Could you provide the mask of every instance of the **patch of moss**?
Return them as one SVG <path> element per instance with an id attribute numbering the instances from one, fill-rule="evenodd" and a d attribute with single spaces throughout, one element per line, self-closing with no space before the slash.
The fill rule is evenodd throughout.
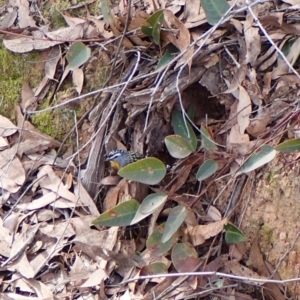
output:
<path id="1" fill-rule="evenodd" d="M 100 7 L 100 0 L 98 0 L 93 3 L 94 4 L 89 5 L 89 10 L 92 16 L 93 15 L 99 15 L 101 14 Z"/>
<path id="2" fill-rule="evenodd" d="M 267 225 L 263 225 L 260 230 L 260 234 L 262 238 L 262 239 L 264 242 L 264 244 L 272 244 L 274 241 L 273 230 L 269 227 Z"/>
<path id="3" fill-rule="evenodd" d="M 67 25 L 64 19 L 63 15 L 66 9 L 71 7 L 74 5 L 69 1 L 64 0 L 60 0 L 55 2 L 55 6 L 51 1 L 46 3 L 44 8 L 42 9 L 42 13 L 44 17 L 48 20 L 51 25 L 52 30 L 56 30 L 63 27 L 67 27 Z M 87 12 L 86 7 L 81 8 L 68 10 L 68 14 L 72 17 L 86 18 Z M 91 14 L 99 14 L 100 12 L 98 0 L 96 2 L 89 6 L 89 10 Z M 80 0 L 82 1 L 78 1 L 78 5 L 81 2 L 85 2 L 85 0 Z"/>
<path id="4" fill-rule="evenodd" d="M 71 130 L 74 124 L 74 114 L 73 110 L 63 108 L 61 109 L 57 109 L 37 114 L 32 117 L 32 124 L 38 128 L 38 129 L 52 137 L 60 141 L 62 141 L 67 133 Z"/>
<path id="5" fill-rule="evenodd" d="M 88 93 L 88 92 L 100 89 L 106 81 L 110 73 L 110 59 L 106 52 L 107 51 L 105 51 L 101 49 L 94 49 L 91 56 L 90 60 L 85 64 L 84 69 L 85 78 L 85 82 L 83 90 L 83 93 Z"/>
<path id="6" fill-rule="evenodd" d="M 74 114 L 76 114 L 76 105 L 73 107 L 65 107 L 57 108 L 45 112 L 32 115 L 31 120 L 32 123 L 36 128 L 54 138 L 60 141 L 62 141 L 68 132 L 73 128 L 74 124 Z M 73 97 L 73 89 L 67 89 L 56 94 L 55 100 L 50 103 L 49 98 L 50 100 L 51 96 L 47 99 L 45 99 L 39 108 L 41 110 L 48 107 L 53 106 L 58 103 L 64 102 L 63 98 L 66 100 Z"/>
<path id="7" fill-rule="evenodd" d="M 267 180 L 270 185 L 274 180 L 275 173 L 272 169 L 268 175 L 268 176 Z"/>
<path id="8" fill-rule="evenodd" d="M 86 74 L 86 84 L 83 89 L 83 93 L 88 93 L 88 92 L 96 90 L 102 87 L 103 83 L 104 84 L 108 77 L 110 70 L 110 69 L 111 68 L 103 66 L 105 67 L 96 67 L 96 71 L 90 74 Z"/>
<path id="9" fill-rule="evenodd" d="M 57 7 L 58 6 L 47 6 L 51 3 L 49 3 L 48 2 L 43 11 L 43 16 L 48 20 L 51 25 L 52 30 L 56 30 L 63 27 L 66 27 L 66 23 L 60 11 Z M 69 7 L 71 5 L 67 6 L 67 3 L 65 8 Z"/>
<path id="10" fill-rule="evenodd" d="M 21 96 L 22 85 L 24 81 L 27 81 L 32 87 L 37 85 L 42 78 L 43 69 L 41 72 L 37 72 L 35 66 L 39 59 L 40 55 L 38 52 L 34 52 L 26 54 L 16 54 L 11 52 L 4 47 L 2 43 L 0 45 L 0 70 L 2 77 L 0 81 L 0 114 L 5 116 L 13 121 L 15 117 L 14 109 L 19 100 Z"/>

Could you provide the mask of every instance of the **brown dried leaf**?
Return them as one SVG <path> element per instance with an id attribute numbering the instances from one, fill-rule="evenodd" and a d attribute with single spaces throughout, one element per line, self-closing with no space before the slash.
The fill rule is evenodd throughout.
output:
<path id="1" fill-rule="evenodd" d="M 253 141 L 241 143 L 231 143 L 230 146 L 230 150 L 233 152 L 231 153 L 239 157 L 243 157 L 250 154 L 251 153 L 260 146 L 265 143 L 265 141 L 261 139 L 258 139 Z M 244 135 L 247 136 L 249 135 Z"/>
<path id="2" fill-rule="evenodd" d="M 47 193 L 47 194 L 29 203 L 22 203 L 17 205 L 17 209 L 18 208 L 21 210 L 35 210 L 46 206 L 56 200 L 57 196 L 56 194 L 51 192 L 52 193 Z"/>
<path id="3" fill-rule="evenodd" d="M 187 210 L 187 216 L 185 220 L 185 223 L 190 226 L 196 226 L 198 225 L 198 221 L 195 215 L 195 213 L 190 210 Z"/>
<path id="4" fill-rule="evenodd" d="M 54 300 L 54 296 L 52 292 L 49 287 L 47 287 L 44 283 L 39 280 L 24 278 L 25 282 L 32 287 L 35 292 L 40 299 Z"/>
<path id="5" fill-rule="evenodd" d="M 39 98 L 38 99 L 38 100 L 42 100 L 49 90 L 50 87 L 49 80 L 45 75 L 39 85 L 35 91 L 34 96 Z"/>
<path id="6" fill-rule="evenodd" d="M 207 22 L 205 14 L 200 2 L 200 1 L 187 0 L 185 1 L 184 12 L 185 15 L 184 20 L 185 20 L 184 24 L 188 29 L 198 26 Z"/>
<path id="7" fill-rule="evenodd" d="M 30 1 L 18 0 L 10 0 L 10 4 L 14 7 L 18 9 L 18 15 L 19 27 L 21 28 L 32 27 L 36 27 L 36 24 L 34 20 L 30 11 L 29 2 Z"/>
<path id="8" fill-rule="evenodd" d="M 41 140 L 35 139 L 27 139 L 18 144 L 16 144 L 11 148 L 11 152 L 17 152 L 17 153 L 21 158 L 24 154 L 28 155 L 33 153 L 40 152 L 49 148 L 49 145 L 52 143 L 48 140 L 47 142 L 47 139 L 39 139 Z"/>
<path id="9" fill-rule="evenodd" d="M 267 131 L 267 125 L 271 122 L 271 118 L 270 113 L 267 109 L 267 111 L 263 111 L 253 120 L 251 120 L 250 124 L 247 128 L 247 133 L 254 137 L 259 137 L 259 136 Z"/>
<path id="10" fill-rule="evenodd" d="M 261 39 L 259 33 L 259 28 L 255 26 L 254 28 L 253 24 L 253 20 L 252 16 L 248 15 L 244 24 L 244 33 L 247 51 L 246 56 L 246 63 L 250 63 L 253 67 L 255 65 L 257 58 L 261 51 Z"/>
<path id="11" fill-rule="evenodd" d="M 49 258 L 49 260 L 58 255 L 58 254 L 64 246 L 68 244 L 68 239 L 71 235 L 71 231 L 74 235 L 74 230 L 73 232 L 71 227 L 69 226 L 65 231 L 66 225 L 65 223 L 57 223 L 54 227 L 52 224 L 51 230 L 47 225 L 47 230 L 50 230 L 47 234 L 48 235 L 54 238 L 53 240 L 49 239 L 47 239 L 47 246 L 44 251 L 40 251 L 37 255 L 32 256 L 30 262 L 31 265 L 34 270 L 35 275 L 40 272 L 41 268 L 44 266 L 45 262 L 45 258 Z M 56 241 L 62 234 L 64 234 L 64 238 L 62 240 L 61 238 L 57 244 Z M 45 227 L 39 229 L 42 231 L 46 229 Z"/>
<path id="12" fill-rule="evenodd" d="M 42 155 L 34 153 L 35 154 L 28 154 L 27 152 L 27 157 L 30 158 L 35 165 L 33 170 L 39 169 L 40 165 L 54 165 L 59 167 L 62 169 L 66 169 L 69 165 L 70 162 L 69 161 L 58 157 L 54 154 L 48 153 L 49 154 L 44 154 Z"/>
<path id="13" fill-rule="evenodd" d="M 231 18 L 230 19 L 229 23 L 233 25 L 238 32 L 238 33 L 242 35 L 243 33 L 243 26 L 240 21 L 236 20 L 238 19 Z"/>
<path id="14" fill-rule="evenodd" d="M 66 199 L 74 203 L 78 202 L 77 201 L 77 197 L 65 187 L 60 178 L 55 174 L 53 170 L 50 166 L 46 165 L 41 168 L 36 178 L 40 178 L 39 182 L 38 182 L 41 187 L 45 189 L 49 190 L 55 193 L 56 193 L 56 195 Z"/>
<path id="15" fill-rule="evenodd" d="M 173 13 L 169 10 L 165 9 L 164 12 L 164 21 L 166 28 L 169 28 L 170 30 L 162 33 L 162 38 L 170 42 L 177 47 L 180 51 L 185 53 L 181 59 L 176 63 L 175 69 L 188 61 L 189 69 L 191 68 L 192 61 L 192 57 L 194 52 L 193 47 L 187 51 L 185 50 L 189 47 L 191 38 L 190 37 L 190 33 L 189 31 L 180 20 L 175 17 Z"/>
<path id="16" fill-rule="evenodd" d="M 16 270 L 23 276 L 28 278 L 32 278 L 34 276 L 34 272 L 28 260 L 23 248 L 21 248 L 22 245 L 17 244 L 17 247 L 19 247 L 19 250 L 22 249 L 20 255 L 20 257 L 11 264 L 10 265 L 8 269 L 13 271 Z"/>
<path id="17" fill-rule="evenodd" d="M 188 227 L 187 231 L 190 237 L 192 244 L 195 246 L 202 244 L 208 239 L 216 235 L 222 231 L 224 227 L 224 226 L 228 221 L 226 217 L 225 219 L 205 225 L 198 225 L 194 227 Z"/>
<path id="18" fill-rule="evenodd" d="M 39 222 L 45 222 L 47 221 L 56 219 L 60 217 L 61 215 L 56 209 L 55 211 L 48 209 L 46 209 L 42 208 L 44 209 L 39 209 L 36 214 Z"/>
<path id="19" fill-rule="evenodd" d="M 75 196 L 79 198 L 84 205 L 89 209 L 90 213 L 94 216 L 98 216 L 99 214 L 99 212 L 93 200 L 87 192 L 85 188 L 82 184 L 81 181 L 78 181 L 76 185 L 75 183 L 74 190 L 74 192 Z"/>
<path id="20" fill-rule="evenodd" d="M 235 244 L 231 244 L 229 247 L 230 258 L 235 259 L 238 261 L 242 260 L 242 259 L 246 254 L 247 250 L 246 245 L 246 243 L 239 243 Z"/>
<path id="21" fill-rule="evenodd" d="M 126 183 L 126 179 L 122 179 L 117 185 L 117 186 L 110 189 L 107 193 L 105 198 L 103 202 L 103 207 L 104 211 L 105 211 L 115 206 L 118 202 L 124 192 L 125 189 L 127 184 Z"/>
<path id="22" fill-rule="evenodd" d="M 219 61 L 219 56 L 216 54 L 212 54 L 209 58 L 204 64 L 204 65 L 207 69 L 211 68 L 211 67 L 216 65 Z"/>
<path id="23" fill-rule="evenodd" d="M 113 32 L 106 30 L 105 25 L 106 24 L 105 21 L 101 20 L 99 20 L 95 17 L 91 16 L 88 16 L 88 20 L 90 20 L 95 24 L 98 31 L 104 38 L 108 39 L 114 37 L 114 36 Z"/>
<path id="24" fill-rule="evenodd" d="M 270 275 L 268 268 L 266 266 L 263 256 L 259 247 L 259 237 L 260 236 L 256 235 L 251 244 L 250 252 L 249 254 L 249 258 L 251 262 L 252 267 L 256 269 L 259 273 L 260 274 L 265 277 L 269 277 Z"/>
<path id="25" fill-rule="evenodd" d="M 11 248 L 10 256 L 4 264 L 10 261 L 9 269 L 15 270 L 17 268 L 22 275 L 30 278 L 34 276 L 34 272 L 29 263 L 26 256 L 26 248 L 32 244 L 35 235 L 41 224 L 39 224 L 32 226 L 25 225 L 21 228 L 23 229 L 22 233 L 17 233 L 14 238 L 12 247 Z"/>
<path id="26" fill-rule="evenodd" d="M 200 83 L 201 85 L 206 87 L 212 95 L 216 95 L 220 93 L 220 91 L 218 85 L 216 81 L 216 78 L 218 78 L 219 68 L 215 66 L 208 69 L 202 77 L 200 81 Z M 229 120 L 233 119 L 229 117 L 228 120 Z M 219 96 L 222 97 L 222 95 Z M 221 98 L 220 100 L 222 100 Z"/>
<path id="27" fill-rule="evenodd" d="M 37 97 L 35 97 L 34 93 L 27 82 L 24 81 L 23 83 L 21 95 L 21 106 L 23 110 L 29 110 L 33 111 L 36 110 L 37 106 Z"/>
<path id="28" fill-rule="evenodd" d="M 250 141 L 249 135 L 247 134 L 241 134 L 240 132 L 240 128 L 238 124 L 235 124 L 231 129 L 230 133 L 227 138 L 227 146 L 231 149 L 230 144 L 234 144 L 247 143 Z"/>
<path id="29" fill-rule="evenodd" d="M 283 2 L 290 4 L 294 6 L 298 6 L 299 5 L 299 1 L 297 0 L 283 0 Z"/>
<path id="30" fill-rule="evenodd" d="M 11 51 L 18 53 L 23 53 L 30 52 L 33 50 L 41 50 L 49 48 L 59 44 L 61 44 L 67 41 L 73 41 L 77 39 L 81 39 L 83 35 L 83 25 L 81 24 L 71 28 L 62 28 L 52 32 L 46 33 L 48 32 L 32 31 L 32 37 L 20 37 L 16 38 L 15 36 L 7 36 L 3 41 L 4 46 Z M 49 38 L 47 39 L 43 36 L 45 35 Z"/>
<path id="31" fill-rule="evenodd" d="M 84 283 L 80 286 L 83 288 L 84 287 L 93 287 L 98 285 L 103 281 L 107 279 L 108 277 L 106 273 L 103 269 L 99 268 L 89 275 L 89 279 Z"/>
<path id="32" fill-rule="evenodd" d="M 193 20 L 189 22 L 185 22 L 184 25 L 185 23 L 186 28 L 191 29 L 189 28 L 194 28 L 206 23 L 207 23 L 207 21 L 205 13 L 202 7 L 200 9 L 200 14 L 199 12 L 198 18 L 194 18 Z"/>
<path id="33" fill-rule="evenodd" d="M 10 233 L 14 233 L 16 229 L 19 222 L 19 219 L 20 213 L 12 212 L 4 221 L 3 223 L 3 227 L 9 230 Z"/>
<path id="34" fill-rule="evenodd" d="M 11 251 L 11 247 L 10 246 L 12 242 L 13 237 L 10 233 L 10 229 L 9 231 L 4 225 L 2 221 L 2 219 L 0 219 L 0 254 L 5 257 L 9 257 Z"/>
<path id="35" fill-rule="evenodd" d="M 59 41 L 59 42 L 74 41 L 83 37 L 83 32 L 84 24 L 79 24 L 71 28 L 70 27 L 66 28 L 61 28 L 55 31 L 50 32 L 46 32 L 44 33 L 49 39 Z"/>
<path id="36" fill-rule="evenodd" d="M 0 116 L 0 135 L 1 137 L 5 137 L 10 136 L 17 132 L 18 129 L 17 128 L 10 120 L 5 117 L 4 118 L 1 114 Z"/>
<path id="37" fill-rule="evenodd" d="M 113 185 L 113 186 L 117 185 L 120 180 L 120 177 L 118 176 L 107 176 L 103 178 L 100 183 L 102 185 Z"/>
<path id="38" fill-rule="evenodd" d="M 84 81 L 84 77 L 83 70 L 81 68 L 77 68 L 73 70 L 72 75 L 72 79 L 75 86 L 76 90 L 80 96 L 82 90 Z"/>
<path id="39" fill-rule="evenodd" d="M 112 14 L 110 14 L 110 23 L 111 29 L 115 37 L 118 37 L 122 35 L 123 28 L 120 25 L 118 20 L 117 17 Z M 126 48 L 131 49 L 134 47 L 130 40 L 126 37 L 123 39 L 123 43 Z"/>
<path id="40" fill-rule="evenodd" d="M 228 42 L 225 42 L 215 43 L 215 39 L 216 40 L 222 39 L 222 36 L 228 31 L 224 30 L 218 29 L 209 36 L 209 38 L 199 38 L 203 35 L 203 31 L 192 31 L 191 34 L 193 40 L 195 41 L 197 40 L 196 44 L 200 47 L 206 46 L 196 59 L 197 63 L 198 61 L 202 62 L 202 60 L 206 60 L 206 57 L 208 57 L 214 52 L 219 49 L 222 49 L 224 45 L 228 45 Z M 234 43 L 234 40 L 233 42 L 230 43 Z"/>
<path id="41" fill-rule="evenodd" d="M 5 15 L 2 20 L 0 25 L 0 29 L 6 29 L 11 27 L 14 23 L 16 19 L 18 14 L 16 10 L 13 10 L 13 11 Z"/>
<path id="42" fill-rule="evenodd" d="M 290 49 L 288 54 L 286 57 L 287 61 L 289 61 L 292 66 L 294 65 L 299 56 L 300 50 L 300 38 L 298 38 L 293 44 Z M 273 80 L 276 79 L 282 75 L 289 72 L 289 68 L 284 60 L 280 59 L 280 60 L 277 67 L 273 70 L 272 74 L 272 78 Z"/>
<path id="43" fill-rule="evenodd" d="M 0 151 L 2 151 L 8 148 L 9 146 L 9 145 L 6 138 L 0 137 Z"/>
<path id="44" fill-rule="evenodd" d="M 25 181 L 25 171 L 23 168 L 22 164 L 18 158 L 15 158 L 3 168 L 0 168 L 0 175 L 1 179 L 0 183 L 0 187 L 11 193 L 16 193 L 21 187 Z"/>
<path id="45" fill-rule="evenodd" d="M 222 216 L 219 210 L 215 207 L 211 205 L 210 204 L 208 211 L 207 210 L 207 215 L 215 221 L 221 221 L 222 217 Z"/>
<path id="46" fill-rule="evenodd" d="M 119 227 L 112 227 L 107 230 L 97 231 L 99 230 L 91 230 L 90 225 L 94 217 L 88 216 L 79 218 L 74 218 L 71 220 L 72 228 L 76 234 L 74 241 L 78 248 L 92 258 L 97 261 L 97 256 L 104 258 L 101 262 L 99 267 L 104 269 L 106 265 L 107 261 L 109 257 L 109 253 L 107 252 L 104 253 L 103 251 L 108 250 L 110 251 L 114 249 L 117 240 Z"/>
<path id="47" fill-rule="evenodd" d="M 237 107 L 237 111 L 238 115 L 237 116 L 237 120 L 239 127 L 240 133 L 243 134 L 251 121 L 249 119 L 252 112 L 252 109 L 251 100 L 246 90 L 241 86 L 239 86 L 239 99 L 238 97 L 239 102 Z"/>
<path id="48" fill-rule="evenodd" d="M 55 224 L 51 223 L 47 224 L 43 226 L 39 229 L 41 233 L 48 237 L 54 238 L 54 240 L 49 240 L 49 242 L 51 245 L 51 246 L 55 244 L 57 238 L 64 234 L 64 239 L 66 239 L 70 237 L 75 235 L 75 228 L 74 230 L 73 226 L 68 226 L 66 230 L 66 225 L 68 225 L 64 222 L 58 222 Z M 71 225 L 73 221 L 73 220 L 77 218 L 72 218 L 71 221 Z M 64 242 L 67 243 L 67 241 Z"/>
<path id="49" fill-rule="evenodd" d="M 247 72 L 247 65 L 241 65 L 240 67 L 235 74 L 233 79 L 230 85 L 226 91 L 223 93 L 232 93 L 240 86 L 241 82 L 245 79 Z"/>
<path id="50" fill-rule="evenodd" d="M 267 282 L 267 279 L 268 278 L 259 276 L 257 273 L 246 267 L 235 260 L 232 260 L 226 263 L 226 267 L 227 271 L 232 273 L 233 275 L 247 277 L 247 278 L 266 279 Z M 262 285 L 265 283 L 257 281 L 259 282 L 250 281 L 249 283 L 251 284 Z M 244 278 L 244 282 L 247 282 L 246 278 L 245 280 Z"/>
<path id="51" fill-rule="evenodd" d="M 69 27 L 76 27 L 74 26 L 79 25 L 87 22 L 86 21 L 86 20 L 80 18 L 67 16 L 68 15 L 63 15 L 63 19 L 64 18 L 66 22 Z"/>
<path id="52" fill-rule="evenodd" d="M 175 182 L 171 185 L 170 190 L 170 192 L 171 194 L 179 190 L 186 182 L 189 176 L 191 169 L 192 171 L 193 166 L 194 165 L 190 164 L 182 168 L 182 169 L 179 173 Z"/>
<path id="53" fill-rule="evenodd" d="M 54 46 L 51 50 L 47 58 L 47 60 L 45 64 L 45 74 L 47 78 L 53 80 L 55 75 L 57 64 L 58 62 L 61 58 L 61 50 L 60 46 Z"/>

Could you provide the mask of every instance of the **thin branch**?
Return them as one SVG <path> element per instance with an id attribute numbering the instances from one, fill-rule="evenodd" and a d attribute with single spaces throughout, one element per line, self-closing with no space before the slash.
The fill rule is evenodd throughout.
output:
<path id="1" fill-rule="evenodd" d="M 178 273 L 160 274 L 144 276 L 141 276 L 129 279 L 124 281 L 117 285 L 107 285 L 107 287 L 118 287 L 126 284 L 132 282 L 142 280 L 152 279 L 159 278 L 166 278 L 184 276 L 198 276 L 203 277 L 212 276 L 216 276 L 238 280 L 245 282 L 251 282 L 265 284 L 263 283 L 280 284 L 285 284 L 295 282 L 299 282 L 300 278 L 294 278 L 283 280 L 276 280 L 264 278 L 257 278 L 241 276 L 237 276 L 235 275 L 218 272 L 215 272 L 211 271 L 209 272 L 186 272 Z"/>

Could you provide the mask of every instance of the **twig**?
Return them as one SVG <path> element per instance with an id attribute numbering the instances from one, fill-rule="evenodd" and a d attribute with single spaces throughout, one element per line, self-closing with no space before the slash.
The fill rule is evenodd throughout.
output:
<path id="1" fill-rule="evenodd" d="M 96 0 L 89 0 L 91 1 L 83 2 L 82 2 L 74 6 L 69 7 L 63 10 L 64 11 L 75 9 L 76 9 L 89 5 L 94 4 L 92 3 L 96 2 Z"/>
<path id="2" fill-rule="evenodd" d="M 233 279 L 242 281 L 246 281 L 259 283 L 264 284 L 264 283 L 281 284 L 285 284 L 300 281 L 300 278 L 294 278 L 283 280 L 277 280 L 265 278 L 257 278 L 241 276 L 237 276 L 235 275 L 218 272 L 215 272 L 211 271 L 209 272 L 187 272 L 177 273 L 161 274 L 142 276 L 137 277 L 126 280 L 117 285 L 109 285 L 106 287 L 118 287 L 125 284 L 136 281 L 149 279 L 162 278 L 176 277 L 183 276 L 199 276 L 203 277 L 212 276 L 216 276 Z"/>

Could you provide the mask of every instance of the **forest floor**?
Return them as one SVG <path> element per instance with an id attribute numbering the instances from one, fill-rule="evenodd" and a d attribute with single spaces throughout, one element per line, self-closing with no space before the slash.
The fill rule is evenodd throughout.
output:
<path id="1" fill-rule="evenodd" d="M 299 1 L 227 1 L 153 0 L 109 2 L 104 0 L 76 1 L 56 1 L 0 0 L 0 68 L 2 77 L 0 83 L 0 299 L 6 299 L 219 299 L 297 299 L 300 294 L 300 227 L 299 96 L 300 92 L 299 57 Z M 119 170 L 110 167 L 106 159 L 109 153 L 118 149 L 144 154 L 144 158 Z"/>

